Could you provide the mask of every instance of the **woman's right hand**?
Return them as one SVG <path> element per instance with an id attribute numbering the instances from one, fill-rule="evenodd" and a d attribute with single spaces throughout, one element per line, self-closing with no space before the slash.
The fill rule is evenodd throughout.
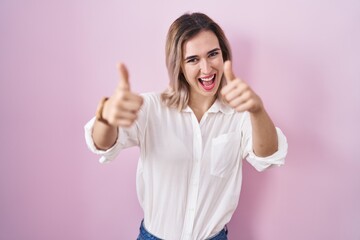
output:
<path id="1" fill-rule="evenodd" d="M 134 122 L 137 118 L 137 115 L 143 103 L 143 98 L 139 95 L 135 93 L 131 92 L 127 69 L 123 63 L 118 64 L 118 68 L 120 80 L 118 85 L 114 93 L 105 103 L 103 109 L 102 116 L 111 126 L 116 127 L 130 127 Z"/>

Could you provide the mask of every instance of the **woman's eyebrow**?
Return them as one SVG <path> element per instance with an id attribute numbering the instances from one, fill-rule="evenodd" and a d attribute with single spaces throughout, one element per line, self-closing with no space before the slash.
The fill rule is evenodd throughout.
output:
<path id="1" fill-rule="evenodd" d="M 188 60 L 198 57 L 197 55 L 192 55 L 190 56 L 189 56 L 184 59 L 185 61 Z M 211 54 L 212 53 L 220 50 L 220 48 L 215 48 L 211 50 L 206 54 Z"/>
<path id="2" fill-rule="evenodd" d="M 192 59 L 197 57 L 197 55 L 191 55 L 193 56 L 189 56 L 184 59 L 185 61 L 188 60 Z"/>
<path id="3" fill-rule="evenodd" d="M 220 48 L 216 48 L 212 50 L 207 53 L 207 54 L 211 54 L 212 53 L 220 50 Z"/>

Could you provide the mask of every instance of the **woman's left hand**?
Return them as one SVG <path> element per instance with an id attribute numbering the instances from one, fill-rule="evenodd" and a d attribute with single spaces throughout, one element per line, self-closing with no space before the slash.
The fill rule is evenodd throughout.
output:
<path id="1" fill-rule="evenodd" d="M 250 87 L 250 86 L 240 79 L 235 76 L 233 72 L 231 63 L 229 60 L 224 63 L 224 74 L 227 81 L 227 85 L 222 88 L 221 93 L 223 97 L 230 106 L 239 112 L 247 111 L 251 113 L 256 113 L 263 110 L 263 104 L 261 99 Z"/>

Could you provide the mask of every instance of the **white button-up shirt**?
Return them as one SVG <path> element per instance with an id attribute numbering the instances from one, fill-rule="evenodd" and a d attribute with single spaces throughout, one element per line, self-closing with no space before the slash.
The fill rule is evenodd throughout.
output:
<path id="1" fill-rule="evenodd" d="M 282 165 L 287 152 L 287 140 L 277 127 L 278 143 L 278 151 L 271 156 L 263 158 L 255 156 L 252 149 L 252 130 L 249 112 L 239 113 L 217 100 L 203 116 L 199 123 L 193 111 L 188 107 L 181 111 L 164 106 L 158 93 L 143 94 L 144 104 L 141 109 L 137 121 L 129 128 L 119 128 L 119 136 L 114 146 L 106 151 L 97 150 L 92 139 L 92 129 L 95 119 L 90 120 L 85 127 L 85 135 L 88 146 L 93 152 L 101 155 L 100 162 L 112 161 L 122 149 L 133 146 L 140 146 L 140 157 L 137 170 L 137 192 L 139 201 L 144 213 L 144 222 L 146 229 L 157 237 L 168 240 L 204 240 L 220 232 L 230 220 L 237 206 L 240 194 L 242 179 L 242 160 L 245 159 L 259 171 L 263 170 L 272 165 Z"/>

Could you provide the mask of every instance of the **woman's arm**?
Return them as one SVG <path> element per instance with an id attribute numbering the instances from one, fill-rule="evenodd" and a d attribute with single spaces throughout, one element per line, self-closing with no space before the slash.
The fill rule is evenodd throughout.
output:
<path id="1" fill-rule="evenodd" d="M 265 109 L 261 99 L 248 85 L 233 74 L 231 63 L 229 60 L 224 63 L 224 73 L 227 80 L 227 84 L 221 91 L 223 96 L 230 106 L 239 112 L 248 111 L 250 115 L 252 126 L 253 152 L 260 157 L 265 157 L 271 155 L 277 151 L 278 147 L 278 141 L 276 129 L 271 119 Z"/>
<path id="2" fill-rule="evenodd" d="M 94 125 L 92 136 L 96 147 L 102 150 L 106 150 L 114 145 L 118 136 L 118 127 L 130 127 L 137 118 L 138 112 L 143 103 L 143 98 L 137 94 L 131 92 L 128 77 L 128 72 L 124 64 L 119 64 L 118 69 L 120 77 L 119 83 L 113 95 L 109 98 L 102 101 L 99 105 L 97 113 L 97 118 Z"/>
<path id="3" fill-rule="evenodd" d="M 252 132 L 253 150 L 256 155 L 260 157 L 264 157 L 269 156 L 276 152 L 278 149 L 278 139 L 276 130 L 274 125 L 271 119 L 263 107 L 262 109 L 254 113 L 250 112 L 250 116 L 252 125 Z"/>

